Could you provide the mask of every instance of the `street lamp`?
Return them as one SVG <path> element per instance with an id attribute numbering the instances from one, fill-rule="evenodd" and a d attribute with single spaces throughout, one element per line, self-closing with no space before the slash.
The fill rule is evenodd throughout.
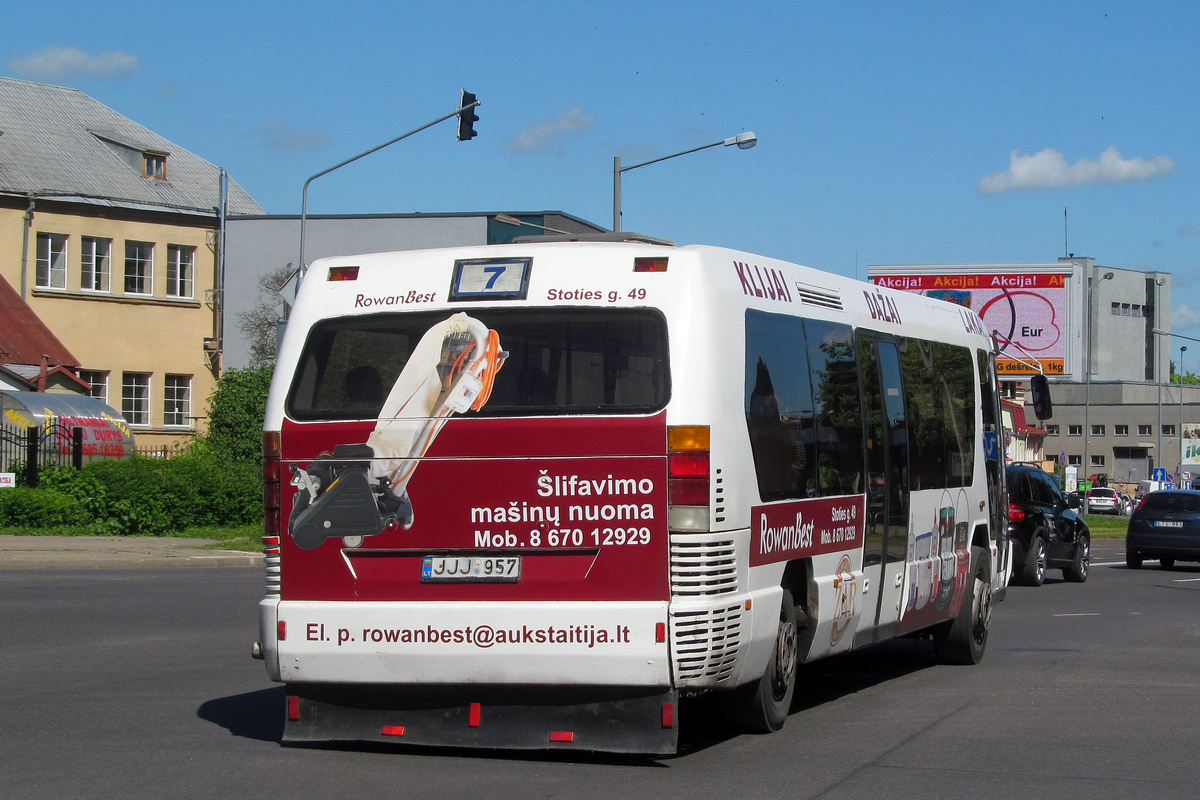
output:
<path id="1" fill-rule="evenodd" d="M 1093 361 L 1094 315 L 1093 311 L 1095 290 L 1089 275 L 1087 301 L 1087 339 L 1085 381 L 1084 453 L 1083 460 L 1086 475 L 1091 466 L 1089 459 L 1089 445 L 1091 432 L 1089 419 L 1090 405 L 1090 390 Z M 1113 272 L 1109 271 L 1099 278 L 1095 283 L 1111 280 L 1115 277 Z"/>
<path id="2" fill-rule="evenodd" d="M 473 122 L 479 120 L 473 113 L 473 109 L 481 105 L 474 94 L 462 90 L 460 106 L 450 113 L 428 123 L 367 150 L 313 175 L 304 182 L 302 192 L 302 201 L 300 225 L 300 251 L 297 284 L 297 290 L 307 270 L 305 259 L 305 238 L 307 195 L 309 184 L 316 179 L 439 123 L 456 116 L 460 117 L 459 140 L 468 140 L 477 134 L 473 130 Z"/>
<path id="3" fill-rule="evenodd" d="M 753 132 L 744 132 L 732 137 L 694 148 L 629 166 L 622 167 L 620 156 L 614 156 L 613 226 L 613 232 L 621 231 L 621 173 L 669 159 L 717 146 L 721 145 L 730 146 L 736 145 L 740 149 L 749 149 L 755 146 L 757 139 Z"/>

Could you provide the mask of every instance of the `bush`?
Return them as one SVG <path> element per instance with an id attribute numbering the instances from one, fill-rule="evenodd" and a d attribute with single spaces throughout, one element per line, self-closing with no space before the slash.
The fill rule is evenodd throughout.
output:
<path id="1" fill-rule="evenodd" d="M 91 519 L 89 513 L 76 498 L 53 489 L 43 488 L 14 487 L 0 491 L 0 526 L 38 528 L 67 525 L 86 525 Z"/>
<path id="2" fill-rule="evenodd" d="M 260 474 L 254 465 L 232 461 L 207 452 L 185 454 L 167 459 L 137 457 L 116 461 L 100 461 L 87 464 L 81 469 L 51 468 L 41 474 L 41 487 L 72 500 L 99 532 L 118 534 L 145 534 L 158 535 L 191 527 L 245 525 L 260 521 L 262 512 Z"/>

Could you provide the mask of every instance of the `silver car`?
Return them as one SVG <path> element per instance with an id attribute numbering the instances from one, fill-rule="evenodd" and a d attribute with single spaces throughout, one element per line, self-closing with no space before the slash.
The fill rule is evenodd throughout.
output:
<path id="1" fill-rule="evenodd" d="M 1085 509 L 1086 513 L 1107 513 L 1116 515 L 1122 513 L 1122 504 L 1116 490 L 1108 488 L 1094 488 L 1087 491 Z"/>

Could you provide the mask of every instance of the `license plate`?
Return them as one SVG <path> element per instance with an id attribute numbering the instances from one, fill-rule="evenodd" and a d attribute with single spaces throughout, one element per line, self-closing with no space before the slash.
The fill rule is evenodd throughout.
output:
<path id="1" fill-rule="evenodd" d="M 1184 527 L 1183 521 L 1174 520 L 1157 520 L 1155 523 L 1155 527 L 1161 527 L 1180 528 Z"/>
<path id="2" fill-rule="evenodd" d="M 521 556 L 483 556 L 463 557 L 427 555 L 423 558 L 421 576 L 422 582 L 449 582 L 453 581 L 476 582 L 518 582 L 520 574 Z"/>

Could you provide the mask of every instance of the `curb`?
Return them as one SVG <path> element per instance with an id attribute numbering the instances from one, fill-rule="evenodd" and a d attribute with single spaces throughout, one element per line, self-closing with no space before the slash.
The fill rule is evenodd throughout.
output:
<path id="1" fill-rule="evenodd" d="M 204 544 L 210 544 L 213 540 L 127 536 L 100 537 L 90 536 L 22 536 L 0 535 L 0 569 L 64 569 L 202 567 L 262 567 L 264 562 L 262 553 L 202 549 Z"/>

